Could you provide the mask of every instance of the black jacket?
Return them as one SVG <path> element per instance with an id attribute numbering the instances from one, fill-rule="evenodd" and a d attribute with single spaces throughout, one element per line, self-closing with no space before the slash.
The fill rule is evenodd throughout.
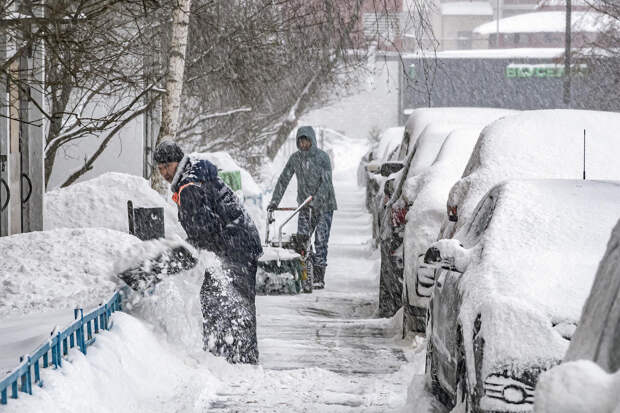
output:
<path id="1" fill-rule="evenodd" d="M 173 198 L 177 204 L 179 221 L 187 233 L 189 242 L 197 248 L 209 250 L 221 257 L 237 262 L 248 262 L 258 258 L 262 253 L 260 237 L 255 225 L 244 209 L 235 193 L 219 178 L 216 166 L 206 160 L 193 159 L 186 155 L 179 164 L 171 189 L 175 194 Z"/>

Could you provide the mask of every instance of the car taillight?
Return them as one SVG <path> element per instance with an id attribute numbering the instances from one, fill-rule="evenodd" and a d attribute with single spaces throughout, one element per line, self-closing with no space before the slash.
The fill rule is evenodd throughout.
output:
<path id="1" fill-rule="evenodd" d="M 408 207 L 397 207 L 393 206 L 392 209 L 392 218 L 393 226 L 396 227 L 400 226 L 406 223 L 406 216 L 408 211 Z"/>
<path id="2" fill-rule="evenodd" d="M 453 222 L 457 222 L 458 220 L 457 209 L 457 205 L 452 205 L 454 206 L 448 205 L 447 208 L 447 210 L 449 221 Z"/>

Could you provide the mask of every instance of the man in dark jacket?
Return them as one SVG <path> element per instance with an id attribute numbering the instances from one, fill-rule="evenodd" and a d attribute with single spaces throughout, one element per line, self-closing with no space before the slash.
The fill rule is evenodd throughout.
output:
<path id="1" fill-rule="evenodd" d="M 333 215 L 333 211 L 337 209 L 337 205 L 332 180 L 332 173 L 331 164 L 328 154 L 317 147 L 315 132 L 311 126 L 303 126 L 297 130 L 297 146 L 299 150 L 291 155 L 277 182 L 268 210 L 277 208 L 294 173 L 297 179 L 297 201 L 299 205 L 309 196 L 313 197 L 310 207 L 301 211 L 298 220 L 298 233 L 310 236 L 315 232 L 315 253 L 313 257 L 314 288 L 323 288 L 325 283 L 324 278 L 327 261 L 328 243 Z"/>
<path id="2" fill-rule="evenodd" d="M 262 253 L 259 234 L 254 224 L 231 189 L 219 178 L 216 166 L 205 159 L 184 155 L 179 146 L 172 142 L 164 141 L 155 150 L 154 157 L 161 175 L 172 185 L 173 199 L 178 206 L 178 219 L 188 235 L 188 242 L 197 248 L 214 252 L 222 262 L 223 273 L 206 271 L 205 278 L 200 292 L 204 324 L 203 336 L 205 349 L 217 355 L 225 356 L 228 362 L 258 363 L 258 351 L 256 333 L 255 282 L 258 259 Z"/>

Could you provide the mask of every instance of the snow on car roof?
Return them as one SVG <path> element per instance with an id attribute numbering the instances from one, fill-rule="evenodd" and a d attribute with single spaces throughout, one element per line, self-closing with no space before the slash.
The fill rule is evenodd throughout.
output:
<path id="1" fill-rule="evenodd" d="M 565 32 L 566 26 L 566 13 L 563 11 L 540 11 L 538 12 L 526 13 L 508 17 L 499 20 L 499 33 L 561 33 Z M 591 11 L 573 11 L 571 15 L 573 32 L 597 32 L 604 28 L 611 23 L 611 19 L 599 13 Z M 483 24 L 473 29 L 473 33 L 484 35 L 492 34 L 497 32 L 497 19 Z"/>
<path id="2" fill-rule="evenodd" d="M 401 144 L 399 159 L 404 159 L 426 127 L 431 123 L 436 122 L 450 122 L 464 124 L 488 124 L 504 116 L 515 113 L 515 110 L 488 108 L 466 107 L 440 107 L 436 108 L 416 108 L 409 117 L 405 127 L 405 132 L 409 134 L 409 141 Z"/>
<path id="3" fill-rule="evenodd" d="M 468 219 L 481 197 L 493 186 L 502 180 L 511 179 L 545 178 L 582 179 L 584 150 L 583 141 L 584 129 L 586 133 L 586 173 L 588 179 L 620 179 L 620 140 L 617 135 L 620 128 L 620 113 L 608 112 L 557 109 L 559 110 L 540 110 L 517 113 L 499 120 L 487 126 L 482 132 L 469 161 L 461 180 L 451 188 L 448 204 L 458 206 L 458 221 L 455 226 L 457 231 Z"/>
<path id="4" fill-rule="evenodd" d="M 375 160 L 382 162 L 386 161 L 391 152 L 399 145 L 402 140 L 404 131 L 404 127 L 391 127 L 382 132 L 379 139 L 379 142 L 375 150 L 373 151 L 375 155 Z"/>
<path id="5" fill-rule="evenodd" d="M 524 180 L 520 181 L 506 181 L 493 188 L 481 201 L 473 219 L 466 226 L 462 240 L 464 247 L 471 250 L 472 261 L 462 276 L 459 286 L 463 299 L 459 316 L 465 331 L 470 331 L 477 315 L 482 314 L 482 328 L 486 343 L 484 367 L 486 372 L 506 362 L 531 363 L 546 367 L 562 358 L 569 343 L 551 326 L 562 323 L 575 323 L 579 318 L 582 308 L 592 284 L 598 263 L 603 255 L 610 230 L 617 220 L 620 201 L 620 182 L 585 181 L 581 180 Z"/>

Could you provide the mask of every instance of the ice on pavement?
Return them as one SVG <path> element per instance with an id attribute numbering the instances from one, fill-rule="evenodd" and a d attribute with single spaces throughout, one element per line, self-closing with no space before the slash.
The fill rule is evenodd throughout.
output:
<path id="1" fill-rule="evenodd" d="M 100 335 L 85 357 L 75 350 L 71 351 L 61 370 L 46 369 L 43 373 L 44 387 L 30 396 L 20 393 L 20 400 L 11 400 L 2 412 L 94 412 L 245 411 L 375 412 L 398 411 L 430 412 L 441 411 L 420 385 L 424 362 L 424 341 L 401 338 L 401 315 L 391 319 L 375 319 L 378 296 L 378 253 L 370 248 L 370 217 L 363 209 L 363 189 L 355 186 L 355 166 L 365 151 L 364 146 L 344 139 L 342 145 L 330 141 L 335 158 L 335 182 L 340 210 L 335 214 L 330 246 L 329 265 L 326 276 L 327 288 L 309 295 L 257 297 L 258 333 L 261 362 L 259 366 L 233 365 L 202 351 L 201 318 L 198 293 L 204 265 L 218 266 L 213 253 L 200 253 L 200 265 L 195 269 L 164 280 L 149 294 L 132 296 L 127 312 L 113 315 L 114 328 Z M 111 241 L 128 250 L 137 247 L 135 238 L 111 229 L 54 229 L 40 234 L 42 238 L 53 234 L 57 248 L 62 250 L 74 240 L 76 249 L 99 251 Z M 122 251 L 104 249 L 109 256 L 95 259 L 85 254 L 84 261 L 97 266 L 106 274 L 99 277 L 113 289 L 110 273 Z M 86 285 L 90 282 L 86 271 L 75 276 Z M 16 256 L 28 256 L 23 251 Z"/>

